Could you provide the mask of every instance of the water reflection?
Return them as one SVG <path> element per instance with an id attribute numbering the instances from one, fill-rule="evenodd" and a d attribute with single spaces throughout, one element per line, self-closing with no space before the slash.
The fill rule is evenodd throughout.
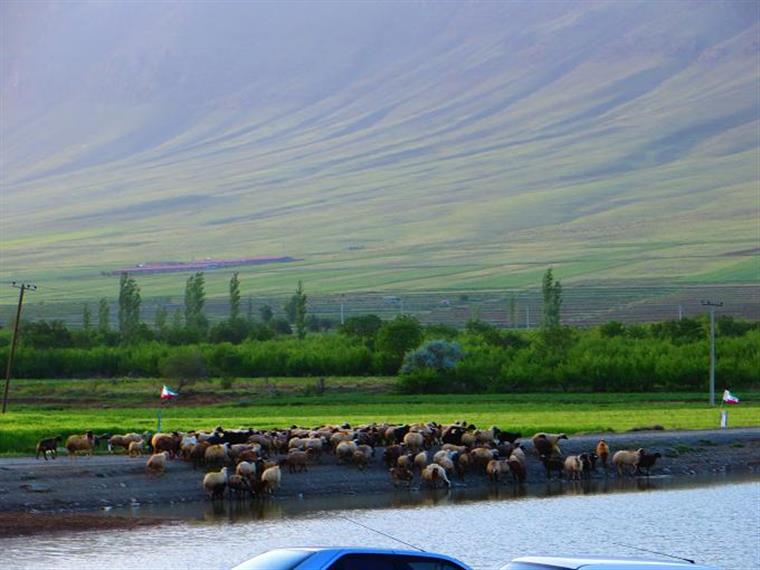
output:
<path id="1" fill-rule="evenodd" d="M 695 488 L 719 484 L 759 480 L 754 474 L 726 474 L 721 476 L 699 476 L 686 479 L 667 476 L 599 479 L 572 481 L 555 479 L 538 483 L 517 485 L 503 484 L 474 488 L 456 487 L 449 489 L 438 489 L 414 488 L 410 490 L 398 490 L 383 494 L 348 494 L 336 496 L 307 496 L 295 498 L 275 497 L 236 500 L 192 502 L 168 505 L 145 505 L 135 508 L 114 509 L 105 515 L 120 515 L 164 517 L 210 523 L 234 523 L 261 520 L 275 520 L 322 511 L 353 509 L 436 507 L 486 501 L 504 501 L 565 496 L 583 496 Z"/>

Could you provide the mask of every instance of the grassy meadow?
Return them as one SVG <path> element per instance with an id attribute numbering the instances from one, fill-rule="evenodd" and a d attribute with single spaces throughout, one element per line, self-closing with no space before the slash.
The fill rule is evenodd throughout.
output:
<path id="1" fill-rule="evenodd" d="M 403 396 L 390 393 L 389 378 L 328 378 L 324 395 L 313 395 L 313 379 L 273 379 L 248 383 L 240 381 L 226 388 L 210 383 L 198 385 L 192 398 L 173 402 L 163 407 L 163 430 L 209 429 L 216 426 L 265 428 L 349 422 L 353 424 L 376 422 L 398 423 L 433 420 L 443 422 L 465 419 L 481 426 L 495 425 L 528 434 L 541 430 L 570 432 L 625 431 L 633 428 L 660 425 L 667 429 L 697 429 L 718 427 L 719 411 L 706 404 L 707 395 L 699 393 L 619 394 L 508 394 Z M 24 403 L 13 402 L 8 413 L 0 418 L 0 454 L 32 454 L 37 440 L 57 434 L 81 433 L 89 429 L 98 433 L 155 430 L 160 380 L 125 380 L 118 382 L 101 382 L 87 395 L 83 381 L 20 381 L 14 387 L 14 396 Z M 730 408 L 729 426 L 760 426 L 760 393 L 742 393 L 742 404 Z M 280 388 L 275 393 L 266 385 Z"/>

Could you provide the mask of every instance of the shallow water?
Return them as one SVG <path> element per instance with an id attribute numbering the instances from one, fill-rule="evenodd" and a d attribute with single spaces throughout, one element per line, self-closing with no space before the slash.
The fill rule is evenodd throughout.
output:
<path id="1" fill-rule="evenodd" d="M 728 569 L 760 569 L 760 485 L 756 479 L 718 479 L 681 481 L 652 478 L 618 483 L 598 481 L 591 484 L 555 483 L 522 491 L 506 486 L 500 489 L 449 493 L 445 491 L 401 492 L 386 496 L 280 500 L 212 506 L 208 503 L 160 508 L 140 508 L 133 511 L 136 516 L 170 515 L 186 519 L 179 523 L 128 531 L 120 530 L 0 540 L 3 569 L 52 568 L 59 570 L 92 568 L 123 569 L 225 569 L 271 547 L 301 545 L 401 546 L 352 522 L 347 518 L 390 534 L 408 543 L 454 556 L 478 569 L 496 568 L 519 555 L 545 553 L 641 554 L 614 543 L 621 543 L 688 557 Z"/>

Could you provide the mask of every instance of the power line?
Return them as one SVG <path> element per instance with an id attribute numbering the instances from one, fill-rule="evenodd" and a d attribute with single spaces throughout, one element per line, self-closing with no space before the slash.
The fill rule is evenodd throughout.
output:
<path id="1" fill-rule="evenodd" d="M 18 331 L 24 295 L 26 290 L 37 291 L 37 286 L 33 284 L 22 282 L 20 283 L 12 282 L 12 287 L 19 289 L 19 297 L 16 314 L 11 345 L 6 368 L 6 374 L 2 408 L 2 415 L 6 412 L 10 380 L 12 367 L 18 336 Z"/>

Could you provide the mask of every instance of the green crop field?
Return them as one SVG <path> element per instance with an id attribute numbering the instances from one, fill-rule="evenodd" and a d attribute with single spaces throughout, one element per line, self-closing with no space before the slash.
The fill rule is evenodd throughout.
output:
<path id="1" fill-rule="evenodd" d="M 369 380 L 369 384 L 381 392 L 373 393 L 359 385 L 360 379 L 328 379 L 328 388 L 331 382 L 343 382 L 354 390 L 329 392 L 321 396 L 294 395 L 307 386 L 301 380 L 277 379 L 276 384 L 289 385 L 289 390 L 278 395 L 243 394 L 239 386 L 217 390 L 218 403 L 211 405 L 185 405 L 173 402 L 162 409 L 163 430 L 212 429 L 216 426 L 267 428 L 294 425 L 314 426 L 329 423 L 350 423 L 435 421 L 446 422 L 464 419 L 480 426 L 494 425 L 528 434 L 541 430 L 571 433 L 626 430 L 657 425 L 670 429 L 717 428 L 719 420 L 719 410 L 705 404 L 706 395 L 690 393 L 628 394 L 516 394 L 400 396 L 382 392 L 384 379 Z M 128 398 L 122 402 L 123 387 L 97 390 L 98 401 L 81 406 L 73 396 L 80 394 L 82 386 L 75 383 L 68 399 L 62 387 L 57 395 L 57 403 L 15 404 L 7 414 L 0 417 L 0 454 L 29 454 L 38 439 L 58 434 L 81 433 L 89 429 L 98 433 L 155 430 L 159 405 L 156 389 L 160 384 L 154 381 L 137 381 L 143 401 L 138 405 Z M 760 393 L 742 394 L 742 404 L 730 408 L 730 426 L 760 426 Z M 37 394 L 49 392 L 49 383 L 43 382 L 37 386 Z M 22 387 L 27 397 L 35 390 Z"/>

